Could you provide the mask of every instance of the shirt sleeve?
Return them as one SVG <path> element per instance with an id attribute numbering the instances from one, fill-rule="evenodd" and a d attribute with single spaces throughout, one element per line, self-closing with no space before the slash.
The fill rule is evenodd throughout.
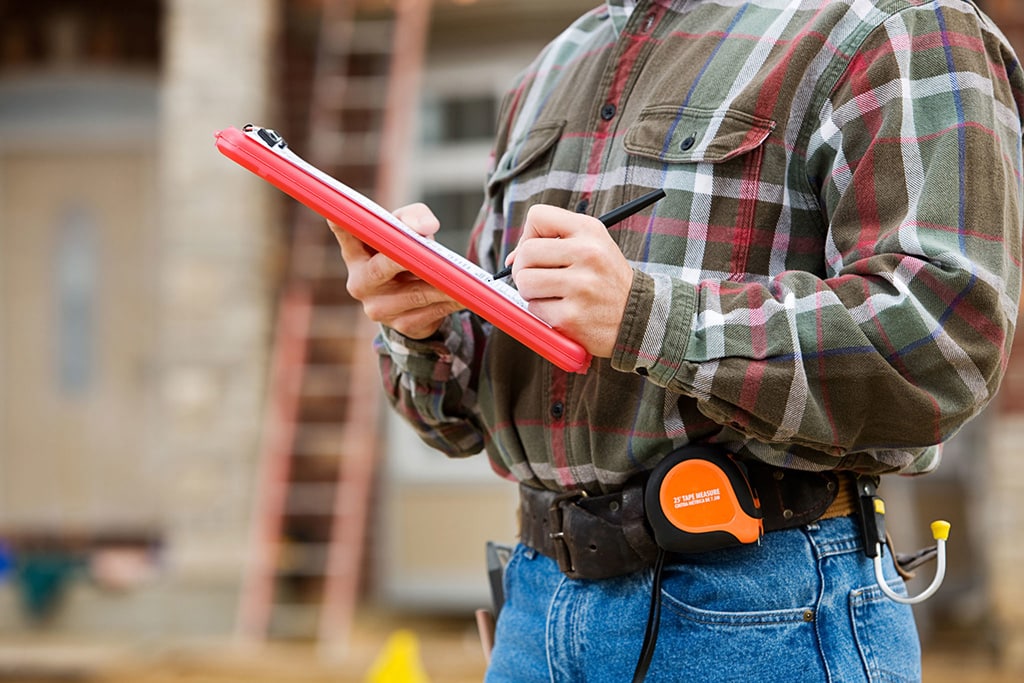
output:
<path id="1" fill-rule="evenodd" d="M 658 384 L 694 397 L 705 416 L 757 440 L 813 449 L 843 459 L 882 449 L 922 449 L 947 439 L 993 398 L 1005 369 L 1016 318 L 1020 284 L 1020 235 L 1022 223 L 1021 114 L 1024 90 L 1020 66 L 1004 39 L 983 17 L 931 3 L 926 8 L 900 12 L 868 35 L 806 128 L 806 146 L 793 152 L 811 194 L 818 197 L 825 233 L 822 272 L 784 271 L 762 281 L 687 281 L 637 272 L 612 362 L 619 370 L 639 372 Z"/>
<path id="2" fill-rule="evenodd" d="M 476 396 L 477 349 L 482 346 L 480 339 L 484 332 L 478 318 L 467 311 L 461 311 L 449 317 L 432 337 L 425 340 L 414 340 L 384 326 L 375 341 L 386 395 L 390 403 L 427 444 L 451 456 L 466 456 L 481 452 L 484 442 L 484 431 L 478 414 Z"/>
<path id="3" fill-rule="evenodd" d="M 427 340 L 412 340 L 385 326 L 375 342 L 386 396 L 397 413 L 411 425 L 425 443 L 451 456 L 466 456 L 478 453 L 485 447 L 486 435 L 478 404 L 479 378 L 484 350 L 493 326 L 466 309 L 447 318 L 437 333 Z M 498 267 L 493 236 L 496 219 L 491 210 L 492 198 L 488 196 L 481 207 L 471 234 L 467 256 L 470 261 L 492 272 Z M 504 96 L 499 112 L 498 129 L 488 163 L 486 188 L 495 172 L 496 161 L 507 142 L 519 83 Z"/>

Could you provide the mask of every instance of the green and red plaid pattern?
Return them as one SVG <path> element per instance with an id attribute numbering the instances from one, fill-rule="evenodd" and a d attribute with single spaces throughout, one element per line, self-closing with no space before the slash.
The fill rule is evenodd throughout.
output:
<path id="1" fill-rule="evenodd" d="M 471 258 L 495 270 L 518 240 L 527 208 L 540 202 L 598 215 L 653 188 L 665 188 L 667 198 L 610 230 L 636 274 L 613 358 L 598 359 L 586 375 L 566 374 L 468 314 L 454 315 L 435 339 L 417 343 L 386 329 L 378 342 L 388 394 L 427 442 L 455 456 L 486 449 L 498 473 L 539 487 L 609 492 L 677 446 L 698 441 L 725 443 L 748 457 L 792 468 L 921 473 L 937 466 L 940 445 L 990 401 L 1004 370 L 1017 313 L 1022 217 L 1021 120 L 1024 74 L 1006 41 L 988 19 L 965 0 L 611 0 L 569 28 L 544 51 L 508 93 L 503 106 L 484 208 L 471 245 Z"/>

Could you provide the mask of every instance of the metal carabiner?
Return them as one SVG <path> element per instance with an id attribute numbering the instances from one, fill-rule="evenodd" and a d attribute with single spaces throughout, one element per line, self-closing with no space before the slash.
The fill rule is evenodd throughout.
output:
<path id="1" fill-rule="evenodd" d="M 931 523 L 932 535 L 936 542 L 937 553 L 936 558 L 937 564 L 936 573 L 930 585 L 918 595 L 913 597 L 899 595 L 890 588 L 883 576 L 882 557 L 882 543 L 878 544 L 874 558 L 874 569 L 877 583 L 884 594 L 889 598 L 901 604 L 916 604 L 922 602 L 932 596 L 940 587 L 944 579 L 946 568 L 946 544 L 951 526 L 949 522 L 942 520 L 937 520 Z"/>
<path id="2" fill-rule="evenodd" d="M 875 576 L 879 587 L 887 597 L 901 604 L 917 604 L 932 596 L 942 584 L 946 569 L 946 552 L 945 545 L 951 525 L 948 521 L 936 520 L 931 525 L 932 534 L 936 542 L 936 553 L 937 567 L 936 574 L 931 584 L 920 594 L 914 597 L 902 596 L 891 589 L 884 578 L 882 565 L 883 547 L 886 543 L 885 522 L 885 503 L 877 494 L 877 478 L 862 476 L 857 481 L 860 504 L 861 522 L 865 554 L 873 560 Z"/>

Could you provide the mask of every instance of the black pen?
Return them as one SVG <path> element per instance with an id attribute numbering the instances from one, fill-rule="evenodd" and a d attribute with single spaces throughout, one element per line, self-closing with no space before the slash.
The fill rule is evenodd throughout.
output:
<path id="1" fill-rule="evenodd" d="M 598 220 L 607 228 L 629 217 L 665 197 L 667 193 L 662 189 L 658 189 L 626 203 L 600 216 Z M 492 278 L 499 280 L 509 276 L 513 270 L 510 264 L 496 273 Z"/>

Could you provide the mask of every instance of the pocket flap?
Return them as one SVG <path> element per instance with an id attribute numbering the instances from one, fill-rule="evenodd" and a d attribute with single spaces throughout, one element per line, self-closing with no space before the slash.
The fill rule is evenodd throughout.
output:
<path id="1" fill-rule="evenodd" d="M 763 143 L 774 129 L 774 121 L 731 109 L 714 111 L 671 105 L 654 105 L 645 109 L 625 136 L 624 147 L 631 153 L 665 162 L 676 163 L 696 162 L 719 163 L 753 150 Z"/>
<path id="2" fill-rule="evenodd" d="M 564 119 L 555 121 L 542 121 L 533 126 L 521 144 L 512 144 L 500 160 L 488 182 L 488 187 L 492 187 L 522 172 L 554 145 L 560 138 L 566 122 Z"/>

